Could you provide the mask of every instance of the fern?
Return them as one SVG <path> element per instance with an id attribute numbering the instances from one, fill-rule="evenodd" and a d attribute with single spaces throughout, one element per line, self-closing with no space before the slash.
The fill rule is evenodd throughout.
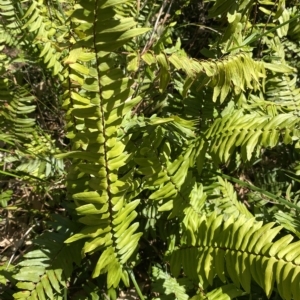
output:
<path id="1" fill-rule="evenodd" d="M 182 90 L 182 94 L 185 96 L 193 83 L 197 89 L 200 89 L 207 85 L 213 88 L 213 99 L 214 103 L 219 97 L 220 102 L 222 103 L 228 95 L 230 91 L 234 91 L 238 95 L 247 88 L 257 90 L 260 86 L 260 79 L 265 77 L 265 68 L 263 64 L 255 61 L 245 53 L 238 54 L 234 56 L 230 56 L 222 60 L 202 61 L 198 61 L 190 59 L 182 51 L 178 51 L 166 59 L 166 55 L 155 56 L 149 52 L 143 55 L 142 58 L 146 63 L 150 65 L 156 63 L 160 66 L 161 71 L 160 82 L 161 90 L 165 89 L 169 82 L 166 78 L 169 78 L 165 74 L 169 74 L 169 64 L 172 64 L 176 70 L 182 70 L 187 74 Z"/>
<path id="2" fill-rule="evenodd" d="M 1 16 L 0 37 L 1 49 L 17 48 L 17 56 L 0 55 L 0 100 L 3 104 L 0 114 L 1 140 L 9 149 L 3 157 L 2 166 L 13 163 L 14 169 L 27 181 L 34 179 L 44 182 L 52 176 L 63 176 L 62 158 L 68 167 L 66 182 L 67 218 L 57 218 L 35 242 L 34 250 L 28 252 L 9 272 L 14 279 L 0 278 L 3 283 L 11 286 L 14 299 L 60 299 L 67 297 L 77 299 L 108 297 L 116 300 L 119 287 L 130 287 L 130 277 L 141 299 L 143 294 L 159 299 L 208 299 L 232 299 L 245 296 L 257 297 L 253 289 L 258 286 L 270 298 L 275 292 L 284 300 L 299 299 L 299 241 L 292 242 L 294 235 L 299 237 L 297 169 L 294 162 L 299 160 L 299 81 L 296 74 L 298 46 L 298 6 L 284 1 L 205 1 L 197 4 L 206 9 L 203 15 L 205 25 L 210 31 L 208 48 L 198 51 L 210 59 L 191 58 L 187 47 L 183 50 L 186 28 L 176 28 L 180 13 L 172 11 L 172 7 L 188 7 L 194 1 L 147 1 L 119 0 L 37 1 L 25 2 L 0 0 Z M 54 153 L 59 152 L 55 139 L 43 131 L 43 127 L 34 117 L 40 96 L 31 84 L 24 83 L 24 72 L 16 67 L 20 62 L 25 69 L 33 64 L 31 60 L 51 78 L 56 94 L 60 94 L 65 115 L 66 136 L 70 141 L 69 149 L 53 158 Z M 227 179 L 245 186 L 250 208 L 240 201 L 234 186 Z M 145 282 L 149 275 L 153 282 L 151 291 L 140 288 L 133 276 L 133 267 Z M 1 205 L 6 207 L 11 199 L 10 186 L 1 195 Z M 241 180 L 246 172 L 248 183 Z"/>
<path id="3" fill-rule="evenodd" d="M 189 298 L 185 291 L 184 287 L 179 284 L 175 279 L 166 274 L 160 269 L 156 267 L 153 267 L 152 272 L 155 282 L 153 286 L 153 291 L 158 292 L 163 289 L 165 290 L 162 295 L 170 295 L 174 294 L 175 298 L 175 299 L 182 300 L 188 300 Z M 159 297 L 153 298 L 156 299 L 173 299 L 173 297 L 167 296 L 163 296 L 158 298 Z"/>
<path id="4" fill-rule="evenodd" d="M 68 135 L 73 140 L 75 151 L 69 152 L 66 156 L 76 158 L 74 166 L 74 177 L 80 178 L 85 174 L 88 185 L 76 179 L 71 182 L 74 186 L 78 185 L 82 192 L 73 194 L 73 198 L 77 204 L 77 213 L 82 216 L 79 221 L 85 225 L 81 232 L 68 239 L 66 244 L 84 238 L 88 238 L 83 249 L 83 253 L 91 253 L 101 250 L 101 254 L 93 273 L 93 277 L 98 277 L 102 272 L 107 272 L 107 287 L 117 287 L 121 278 L 127 286 L 129 283 L 128 274 L 124 266 L 136 249 L 141 233 L 136 233 L 138 223 L 131 223 L 136 217 L 135 207 L 139 204 L 138 200 L 128 203 L 126 196 L 131 187 L 130 174 L 118 177 L 118 170 L 128 162 L 131 156 L 123 151 L 129 138 L 118 139 L 118 130 L 121 125 L 123 116 L 135 105 L 140 101 L 140 97 L 132 98 L 134 91 L 131 87 L 134 81 L 123 76 L 121 69 L 115 66 L 114 56 L 108 52 L 116 49 L 132 38 L 143 33 L 148 29 L 133 28 L 136 24 L 132 18 L 123 18 L 114 11 L 115 6 L 130 1 L 113 1 L 107 2 L 95 1 L 81 1 L 70 17 L 74 23 L 81 23 L 74 30 L 82 36 L 82 40 L 75 44 L 69 55 L 64 62 L 66 66 L 66 86 L 70 86 L 65 95 L 65 105 L 69 110 L 67 114 L 77 123 L 76 130 Z M 77 143 L 84 137 L 84 144 Z M 72 81 L 77 83 L 72 88 Z"/>
<path id="5" fill-rule="evenodd" d="M 223 161 L 226 162 L 236 147 L 241 147 L 241 155 L 244 160 L 250 160 L 256 147 L 262 146 L 267 147 L 274 147 L 281 142 L 288 144 L 292 143 L 294 140 L 298 140 L 297 117 L 292 114 L 282 114 L 273 117 L 265 116 L 260 116 L 253 114 L 243 114 L 242 110 L 238 110 L 233 114 L 217 119 L 207 132 L 206 136 L 212 140 L 210 147 L 210 151 L 217 162 Z"/>
<path id="6" fill-rule="evenodd" d="M 181 264 L 185 274 L 193 280 L 199 280 L 202 285 L 206 286 L 213 283 L 214 276 L 217 275 L 224 283 L 229 277 L 237 287 L 242 286 L 245 291 L 249 293 L 251 290 L 250 282 L 252 278 L 264 289 L 268 297 L 271 295 L 273 288 L 275 282 L 279 293 L 284 299 L 299 299 L 298 291 L 299 289 L 299 273 L 300 271 L 298 263 L 299 254 L 299 242 L 290 243 L 293 237 L 289 235 L 282 237 L 274 242 L 273 240 L 279 232 L 281 227 L 273 227 L 275 223 L 271 223 L 264 225 L 258 223 L 253 219 L 247 219 L 240 216 L 236 221 L 232 216 L 225 221 L 221 215 L 212 214 L 209 216 L 202 216 L 199 220 L 197 231 L 188 228 L 182 246 L 173 252 L 171 258 L 171 271 L 176 278 L 180 272 Z"/>
<path id="7" fill-rule="evenodd" d="M 18 281 L 17 288 L 23 290 L 12 295 L 17 299 L 47 299 L 61 299 L 64 294 L 71 276 L 73 269 L 73 263 L 79 265 L 81 258 L 81 251 L 82 243 L 78 242 L 71 246 L 62 243 L 78 226 L 69 220 L 60 217 L 56 217 L 56 221 L 53 224 L 53 231 L 46 232 L 34 242 L 41 248 L 39 249 L 33 250 L 24 255 L 24 259 L 15 267 L 19 270 L 13 277 Z"/>
<path id="8" fill-rule="evenodd" d="M 62 36 L 68 32 L 62 32 L 68 29 L 64 21 L 65 16 L 63 15 L 61 10 L 54 8 L 48 4 L 48 1 L 32 1 L 28 8 L 24 13 L 22 17 L 23 24 L 22 29 L 23 31 L 27 30 L 29 35 L 32 35 L 33 40 L 38 49 L 40 53 L 39 57 L 43 58 L 44 63 L 46 64 L 48 69 L 52 68 L 52 74 L 57 75 L 61 72 L 62 68 L 60 56 L 61 56 L 61 52 L 58 46 L 57 39 L 57 32 L 60 31 L 60 36 Z M 52 14 L 56 16 L 54 20 L 51 18 Z"/>
<path id="9" fill-rule="evenodd" d="M 238 201 L 236 193 L 233 186 L 225 180 L 218 176 L 219 189 L 215 185 L 215 192 L 211 196 L 211 201 L 213 208 L 212 210 L 216 210 L 218 212 L 230 216 L 232 216 L 237 219 L 239 215 L 243 215 L 243 216 L 248 218 L 252 218 L 253 216 L 249 211 L 244 204 Z"/>

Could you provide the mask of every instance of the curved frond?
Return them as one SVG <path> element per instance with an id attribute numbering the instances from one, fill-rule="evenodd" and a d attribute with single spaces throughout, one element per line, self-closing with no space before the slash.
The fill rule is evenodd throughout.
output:
<path id="1" fill-rule="evenodd" d="M 24 12 L 22 19 L 23 24 L 22 28 L 23 32 L 27 31 L 27 34 L 33 38 L 33 45 L 35 45 L 40 53 L 39 55 L 47 66 L 48 69 L 52 69 L 52 74 L 61 77 L 60 74 L 63 68 L 61 62 L 62 49 L 58 48 L 58 42 L 60 38 L 68 33 L 68 26 L 64 24 L 65 22 L 65 17 L 60 8 L 60 1 L 57 1 L 59 7 L 52 7 L 48 1 L 37 1 L 33 0 Z M 52 14 L 56 16 L 56 18 L 52 18 Z"/>
<path id="2" fill-rule="evenodd" d="M 229 56 L 219 60 L 197 61 L 198 60 L 188 58 L 186 54 L 179 51 L 179 52 L 171 54 L 168 58 L 165 53 L 156 56 L 149 52 L 145 53 L 141 58 L 149 65 L 157 63 L 161 70 L 160 81 L 160 86 L 162 91 L 167 87 L 169 80 L 165 77 L 169 78 L 170 69 L 169 65 L 171 64 L 176 70 L 184 70 L 186 77 L 182 91 L 182 93 L 185 97 L 193 84 L 198 90 L 206 86 L 209 86 L 213 88 L 213 96 L 212 101 L 215 102 L 218 98 L 221 104 L 232 90 L 237 95 L 248 89 L 258 90 L 262 84 L 261 81 L 265 76 L 265 68 L 263 63 L 253 60 L 248 54 L 244 53 Z"/>

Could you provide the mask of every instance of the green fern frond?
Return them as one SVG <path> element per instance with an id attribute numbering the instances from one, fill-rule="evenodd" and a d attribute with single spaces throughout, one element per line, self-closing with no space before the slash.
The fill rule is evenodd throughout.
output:
<path id="1" fill-rule="evenodd" d="M 278 293 L 285 299 L 299 299 L 299 279 L 300 273 L 299 260 L 300 256 L 299 241 L 291 243 L 293 237 L 289 235 L 281 237 L 274 242 L 274 238 L 278 235 L 281 227 L 273 227 L 274 223 L 263 225 L 262 222 L 257 222 L 253 219 L 247 219 L 240 216 L 237 220 L 232 217 L 224 220 L 222 215 L 218 216 L 214 213 L 209 216 L 203 215 L 199 220 L 197 232 L 191 229 L 186 232 L 188 242 L 172 253 L 171 260 L 171 269 L 172 273 L 176 278 L 180 273 L 181 264 L 184 272 L 190 279 L 199 280 L 204 287 L 211 285 L 216 274 L 224 283 L 229 276 L 237 287 L 241 286 L 249 294 L 251 287 L 251 280 L 256 281 L 264 290 L 269 298 L 276 282 Z"/>
<path id="2" fill-rule="evenodd" d="M 300 237 L 300 222 L 296 215 L 295 216 L 284 212 L 282 211 L 278 211 L 274 216 L 277 222 L 287 230 L 290 232 L 294 233 L 299 239 Z"/>
<path id="3" fill-rule="evenodd" d="M 275 147 L 280 141 L 288 145 L 299 138 L 298 128 L 297 130 L 298 117 L 293 114 L 281 114 L 273 117 L 267 116 L 261 116 L 254 114 L 246 114 L 245 116 L 241 110 L 237 110 L 232 115 L 228 115 L 222 118 L 216 119 L 214 123 L 207 132 L 206 135 L 207 139 L 211 139 L 210 152 L 215 160 L 219 162 L 226 162 L 230 157 L 236 147 L 241 147 L 241 155 L 244 160 L 250 160 L 257 146 L 270 147 Z"/>
<path id="4" fill-rule="evenodd" d="M 48 69 L 52 69 L 52 74 L 61 77 L 60 74 L 63 68 L 61 62 L 61 57 L 62 53 L 58 46 L 58 36 L 66 35 L 68 31 L 68 27 L 55 21 L 63 20 L 65 16 L 59 16 L 60 18 L 51 19 L 52 14 L 57 16 L 61 13 L 61 11 L 49 5 L 48 1 L 37 1 L 33 0 L 27 8 L 24 13 L 22 17 L 23 26 L 22 27 L 23 33 L 26 29 L 29 36 L 31 35 L 33 39 L 33 44 L 36 45 L 40 52 L 40 57 L 42 58 Z M 59 31 L 59 35 L 56 33 Z"/>
<path id="5" fill-rule="evenodd" d="M 119 169 L 129 163 L 131 156 L 124 151 L 130 138 L 126 137 L 119 139 L 119 131 L 124 116 L 142 99 L 138 97 L 134 98 L 133 80 L 124 76 L 123 71 L 116 63 L 115 55 L 108 52 L 115 50 L 134 38 L 149 30 L 144 28 L 135 28 L 136 24 L 133 18 L 125 18 L 116 13 L 116 9 L 122 9 L 122 4 L 131 2 L 126 0 L 110 1 L 79 1 L 70 17 L 71 22 L 75 25 L 74 31 L 82 38 L 74 44 L 68 56 L 64 61 L 65 67 L 64 73 L 66 90 L 64 97 L 64 106 L 67 110 L 68 128 L 68 136 L 73 142 L 73 151 L 63 156 L 73 158 L 73 168 L 69 175 L 69 191 L 77 205 L 77 212 L 81 217 L 78 221 L 85 225 L 82 230 L 67 240 L 66 244 L 81 239 L 87 239 L 82 253 L 93 253 L 97 251 L 102 251 L 93 273 L 93 277 L 97 277 L 103 273 L 107 273 L 107 287 L 117 287 L 121 279 L 129 286 L 129 279 L 128 274 L 124 266 L 136 249 L 142 233 L 136 233 L 139 224 L 133 222 L 137 215 L 135 209 L 140 200 L 131 201 L 130 195 L 133 185 L 131 172 L 119 175 Z"/>
<path id="6" fill-rule="evenodd" d="M 13 142 L 9 144 L 14 145 L 14 152 L 6 155 L 4 161 L 9 163 L 16 162 L 16 170 L 26 172 L 34 176 L 43 178 L 51 176 L 57 172 L 61 174 L 64 168 L 62 161 L 54 158 L 52 154 L 56 151 L 53 143 L 48 135 L 41 136 L 37 128 L 36 119 L 29 117 L 35 112 L 36 108 L 35 102 L 36 98 L 32 95 L 28 86 L 20 86 L 10 79 L 11 73 L 5 72 L 0 79 L 0 93 L 5 100 L 0 100 L 3 104 L 0 114 L 0 123 L 2 130 L 10 134 L 10 137 Z"/>
<path id="7" fill-rule="evenodd" d="M 189 198 L 196 180 L 192 178 L 192 174 L 188 172 L 190 165 L 189 157 L 190 153 L 190 149 L 186 149 L 186 153 L 180 154 L 176 157 L 177 153 L 176 149 L 178 145 L 169 142 L 167 137 L 164 137 L 164 130 L 160 127 L 159 127 L 148 135 L 144 135 L 143 142 L 141 145 L 139 150 L 134 159 L 138 166 L 138 172 L 143 175 L 143 187 L 153 191 L 149 197 L 150 200 L 158 201 L 163 200 L 163 204 L 160 206 L 159 211 L 168 211 L 172 210 L 171 216 L 181 215 L 184 207 L 189 205 L 190 201 Z M 173 157 L 175 159 L 169 159 Z"/>
<path id="8" fill-rule="evenodd" d="M 15 299 L 45 299 L 47 295 L 48 299 L 56 299 L 55 293 L 61 294 L 62 287 L 67 285 L 62 278 L 62 270 L 48 270 L 45 268 L 49 267 L 50 262 L 48 256 L 40 250 L 36 250 L 29 253 L 24 256 L 26 258 L 19 265 L 20 268 L 18 273 L 13 277 L 19 282 L 16 284 L 17 288 L 22 289 L 22 291 L 18 292 L 13 295 Z"/>
<path id="9" fill-rule="evenodd" d="M 291 78 L 286 74 L 280 77 L 277 74 L 277 78 L 271 78 L 266 81 L 266 100 L 274 103 L 277 109 L 287 113 L 293 112 L 295 114 L 299 115 L 299 110 L 300 108 L 299 103 L 300 99 L 299 95 L 300 89 L 296 87 L 297 81 L 297 76 L 294 76 Z"/>
<path id="10" fill-rule="evenodd" d="M 296 18 L 289 24 L 288 33 L 288 35 L 292 40 L 297 41 L 299 42 L 300 38 L 300 33 L 299 18 Z M 295 17 L 298 15 L 298 17 L 300 12 L 299 7 L 295 6 L 293 6 L 293 7 L 289 9 L 290 17 L 290 18 Z"/>
<path id="11" fill-rule="evenodd" d="M 300 67 L 300 41 L 292 41 L 287 39 L 287 40 L 282 41 L 283 46 L 285 50 L 286 56 L 286 60 L 288 60 L 291 66 L 298 69 L 299 71 Z"/>
<path id="12" fill-rule="evenodd" d="M 215 17 L 219 15 L 223 15 L 229 13 L 233 14 L 236 11 L 240 8 L 241 10 L 245 5 L 245 3 L 242 3 L 242 5 L 240 5 L 236 2 L 231 0 L 225 3 L 221 0 L 216 0 L 212 8 L 210 9 L 209 13 L 211 17 Z M 247 3 L 249 1 L 243 1 Z"/>
<path id="13" fill-rule="evenodd" d="M 214 192 L 210 195 L 211 199 L 210 202 L 213 208 L 212 210 L 216 210 L 219 214 L 222 213 L 229 216 L 232 216 L 237 219 L 240 214 L 248 218 L 253 218 L 253 216 L 242 202 L 238 201 L 236 192 L 231 184 L 225 180 L 218 176 L 218 182 L 219 186 L 214 185 Z"/>
<path id="14" fill-rule="evenodd" d="M 174 299 L 174 295 L 176 300 L 188 300 L 189 296 L 184 292 L 186 292 L 184 286 L 180 285 L 176 279 L 171 277 L 170 275 L 164 272 L 160 269 L 158 267 L 153 267 L 152 270 L 153 279 L 156 281 L 153 284 L 153 291 L 160 293 L 159 297 L 153 299 L 160 300 Z"/>
<path id="15" fill-rule="evenodd" d="M 14 51 L 19 48 L 20 41 L 18 38 L 22 33 L 18 16 L 19 11 L 16 8 L 15 4 L 13 1 L 9 1 L 1 0 L 0 3 L 0 14 L 1 18 L 0 31 L 0 40 L 1 48 L 7 47 L 11 47 Z"/>
<path id="16" fill-rule="evenodd" d="M 275 116 L 281 113 L 292 113 L 299 116 L 299 99 L 300 101 L 299 92 L 299 88 L 297 88 L 297 83 L 298 79 L 295 74 L 290 75 L 286 74 L 280 74 L 276 73 L 272 75 L 269 75 L 266 80 L 265 89 L 265 93 L 258 96 L 253 94 L 250 95 L 250 101 L 246 104 L 242 106 L 249 111 L 254 109 L 258 111 L 258 113 L 260 109 L 262 115 L 266 115 Z"/>
<path id="17" fill-rule="evenodd" d="M 229 56 L 219 60 L 203 61 L 198 61 L 187 57 L 187 55 L 179 51 L 178 53 L 174 53 L 168 57 L 162 53 L 158 56 L 153 55 L 151 52 L 148 52 L 141 57 L 148 65 L 157 64 L 161 68 L 160 83 L 161 91 L 165 90 L 168 83 L 170 64 L 177 70 L 184 70 L 186 77 L 183 87 L 182 93 L 185 97 L 193 84 L 197 90 L 207 86 L 213 87 L 213 102 L 217 101 L 218 98 L 222 104 L 231 90 L 237 95 L 248 89 L 259 90 L 262 84 L 262 79 L 266 77 L 265 72 L 265 67 L 263 63 L 253 60 L 248 54 L 244 53 Z"/>
<path id="18" fill-rule="evenodd" d="M 179 211 L 183 211 L 184 215 L 182 222 L 183 225 L 184 223 L 185 228 L 192 228 L 196 231 L 198 225 L 197 221 L 205 212 L 205 206 L 207 198 L 207 194 L 203 192 L 203 186 L 199 184 L 195 183 L 189 195 L 190 201 L 187 205 L 187 203 L 181 203 L 177 200 L 174 204 L 174 207 L 172 213 L 172 215 L 180 215 Z M 193 183 L 192 179 L 191 182 Z"/>
<path id="19" fill-rule="evenodd" d="M 64 244 L 64 240 L 77 228 L 74 223 L 67 219 L 57 216 L 55 222 L 53 222 L 53 232 L 46 232 L 34 242 L 39 245 L 40 249 L 31 251 L 24 255 L 24 259 L 17 265 L 18 271 L 13 277 L 17 282 L 16 287 L 21 290 L 21 291 L 14 294 L 14 299 L 35 299 L 42 300 L 47 298 L 60 300 L 64 293 L 64 289 L 67 288 L 68 282 L 72 273 L 74 263 L 78 265 L 81 260 L 81 251 L 82 243 L 78 242 L 72 245 L 73 246 Z"/>

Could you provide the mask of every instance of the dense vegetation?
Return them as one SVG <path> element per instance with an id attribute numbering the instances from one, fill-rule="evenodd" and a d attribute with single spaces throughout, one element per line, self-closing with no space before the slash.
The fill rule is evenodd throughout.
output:
<path id="1" fill-rule="evenodd" d="M 300 69 L 300 1 L 270 0 L 36 0 L 0 0 L 0 155 L 1 254 L 0 277 L 0 299 L 163 299 L 193 300 L 262 299 L 300 299 L 300 202 L 299 198 L 300 166 L 300 91 L 298 74 Z"/>

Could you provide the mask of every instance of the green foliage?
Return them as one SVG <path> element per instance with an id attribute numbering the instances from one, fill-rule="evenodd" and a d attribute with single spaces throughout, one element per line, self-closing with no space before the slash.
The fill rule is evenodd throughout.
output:
<path id="1" fill-rule="evenodd" d="M 213 284 L 213 280 L 216 274 L 225 284 L 227 275 L 237 287 L 241 286 L 249 294 L 251 290 L 251 278 L 255 280 L 265 291 L 268 297 L 272 295 L 273 285 L 276 282 L 279 293 L 285 299 L 297 299 L 299 287 L 299 278 L 300 271 L 297 258 L 299 257 L 299 241 L 294 243 L 290 243 L 294 237 L 287 235 L 273 242 L 281 227 L 272 228 L 275 223 L 269 223 L 263 226 L 261 222 L 256 222 L 255 218 L 247 219 L 241 216 L 237 219 L 230 217 L 224 221 L 222 215 L 211 214 L 210 216 L 203 216 L 198 219 L 198 230 L 195 232 L 194 228 L 187 228 L 186 235 L 182 237 L 183 242 L 180 248 L 172 252 L 170 263 L 172 273 L 176 278 L 180 273 L 181 264 L 184 272 L 190 279 L 199 280 L 201 285 L 205 287 Z"/>
<path id="2" fill-rule="evenodd" d="M 17 272 L 13 277 L 19 282 L 16 285 L 21 291 L 14 294 L 14 298 L 31 299 L 45 299 L 46 297 L 49 299 L 63 299 L 64 291 L 67 287 L 68 279 L 69 281 L 75 264 L 79 265 L 81 261 L 81 251 L 82 243 L 77 243 L 72 246 L 64 244 L 63 241 L 76 229 L 76 225 L 67 219 L 59 217 L 56 222 L 52 223 L 53 228 L 52 232 L 46 232 L 36 240 L 36 244 L 41 249 L 33 250 L 24 255 L 24 259 L 16 266 Z"/>
<path id="3" fill-rule="evenodd" d="M 300 299 L 299 200 L 299 78 L 299 5 L 282 1 L 196 1 L 141 1 L 126 0 L 30 1 L 0 1 L 0 44 L 5 53 L 0 56 L 1 146 L 5 155 L 1 156 L 2 178 L 17 177 L 20 181 L 31 185 L 34 192 L 39 192 L 41 183 L 49 184 L 41 190 L 52 193 L 51 179 L 59 183 L 67 165 L 66 193 L 62 190 L 56 207 L 52 204 L 54 214 L 43 217 L 42 233 L 34 239 L 34 248 L 27 251 L 18 261 L 9 260 L 10 269 L 0 274 L 5 293 L 16 299 L 116 299 L 119 292 L 134 286 L 141 299 L 260 299 Z M 61 138 L 48 133 L 40 117 L 58 114 L 64 108 L 65 132 L 70 145 L 65 149 L 57 142 Z M 203 10 L 197 26 L 210 32 L 198 43 L 204 45 L 199 51 L 191 50 L 198 36 L 191 37 L 192 18 L 186 20 L 185 10 L 192 7 Z M 14 198 L 12 185 L 7 185 L 0 194 L 1 207 L 15 209 L 10 203 Z M 53 91 L 50 99 L 41 98 L 48 88 Z M 32 83 L 34 70 L 38 76 L 37 83 Z M 39 115 L 39 103 L 43 101 L 43 113 Z M 5 172 L 6 163 L 11 167 Z"/>
<path id="4" fill-rule="evenodd" d="M 217 288 L 204 295 L 200 294 L 191 298 L 193 300 L 228 300 L 233 299 L 242 295 L 245 294 L 242 290 L 238 289 L 234 284 L 227 284 L 229 285 L 225 285 L 219 288 Z"/>
<path id="5" fill-rule="evenodd" d="M 153 290 L 162 294 L 162 296 L 154 299 L 173 299 L 172 293 L 173 294 L 174 294 L 176 299 L 181 300 L 185 300 L 189 299 L 188 295 L 185 292 L 185 291 L 184 287 L 180 285 L 177 281 L 168 274 L 163 272 L 162 270 L 156 267 L 153 267 L 152 272 L 153 277 L 154 279 Z"/>

